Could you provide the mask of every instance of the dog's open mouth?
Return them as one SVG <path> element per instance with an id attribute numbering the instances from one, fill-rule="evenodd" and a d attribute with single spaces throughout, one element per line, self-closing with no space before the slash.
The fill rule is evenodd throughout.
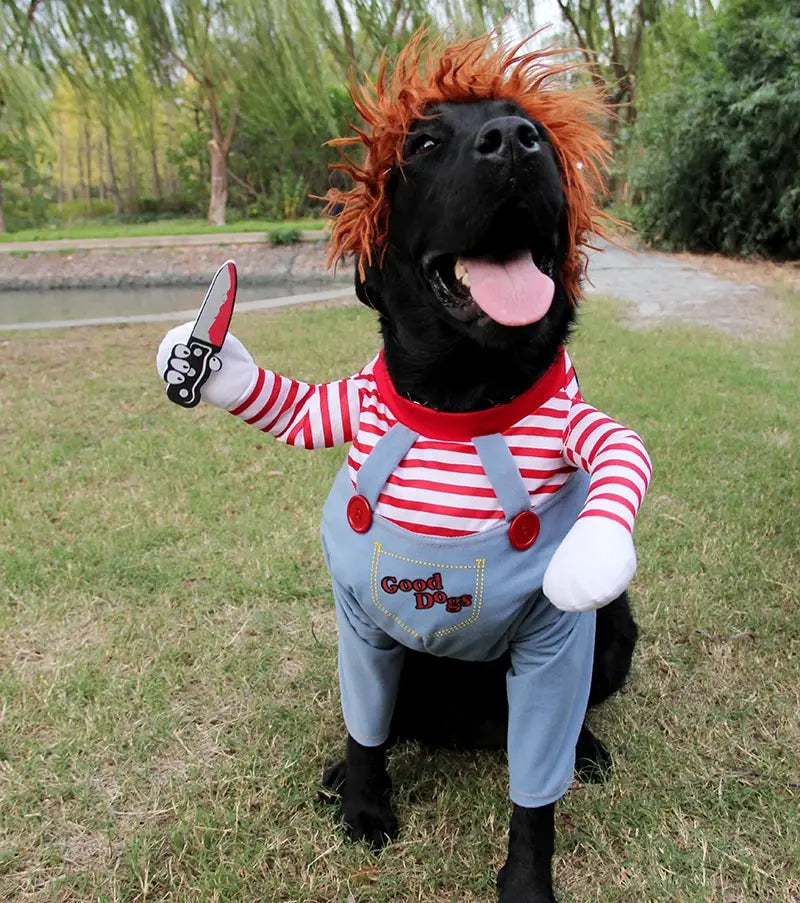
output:
<path id="1" fill-rule="evenodd" d="M 553 262 L 550 258 L 535 260 L 533 251 L 524 249 L 503 258 L 491 256 L 460 256 L 445 254 L 429 257 L 424 264 L 424 272 L 438 300 L 449 314 L 463 322 L 487 322 L 491 320 L 507 326 L 520 326 L 537 322 L 545 316 L 551 305 L 554 293 Z"/>

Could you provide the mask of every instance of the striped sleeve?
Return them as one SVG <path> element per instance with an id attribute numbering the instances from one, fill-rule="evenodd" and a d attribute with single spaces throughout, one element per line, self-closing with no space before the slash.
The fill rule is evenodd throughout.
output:
<path id="1" fill-rule="evenodd" d="M 588 496 L 580 517 L 604 517 L 618 522 L 632 532 L 635 518 L 651 479 L 652 467 L 649 456 L 640 437 L 632 430 L 623 426 L 583 401 L 578 401 L 571 408 L 564 430 L 564 458 L 591 475 Z"/>
<path id="2" fill-rule="evenodd" d="M 568 353 L 565 350 L 564 355 L 565 372 L 564 385 L 564 389 L 568 398 L 573 402 L 582 400 L 579 384 L 575 370 Z"/>
<path id="3" fill-rule="evenodd" d="M 372 374 L 374 360 L 354 376 L 326 383 L 309 384 L 260 368 L 255 386 L 247 398 L 230 413 L 262 432 L 268 433 L 285 444 L 308 449 L 331 447 L 351 442 L 358 429 L 363 391 L 375 386 Z"/>

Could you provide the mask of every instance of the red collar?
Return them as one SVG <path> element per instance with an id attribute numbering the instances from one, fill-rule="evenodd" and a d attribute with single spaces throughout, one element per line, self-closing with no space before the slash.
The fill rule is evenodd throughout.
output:
<path id="1" fill-rule="evenodd" d="M 413 402 L 399 395 L 392 383 L 384 359 L 384 353 L 380 352 L 373 371 L 381 397 L 396 419 L 421 435 L 429 438 L 454 441 L 468 441 L 474 437 L 503 432 L 524 417 L 534 412 L 564 386 L 566 372 L 564 348 L 560 348 L 554 362 L 541 378 L 528 389 L 508 403 L 487 409 L 464 413 L 447 413 L 438 411 Z"/>

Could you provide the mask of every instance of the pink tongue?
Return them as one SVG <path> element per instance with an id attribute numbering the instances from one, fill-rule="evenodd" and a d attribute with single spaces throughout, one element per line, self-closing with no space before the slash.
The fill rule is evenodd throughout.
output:
<path id="1" fill-rule="evenodd" d="M 525 251 L 518 256 L 504 263 L 493 262 L 485 259 L 461 259 L 468 272 L 472 297 L 483 311 L 495 321 L 508 326 L 526 325 L 540 320 L 549 310 L 554 294 L 554 282 L 534 265 L 529 252 Z"/>

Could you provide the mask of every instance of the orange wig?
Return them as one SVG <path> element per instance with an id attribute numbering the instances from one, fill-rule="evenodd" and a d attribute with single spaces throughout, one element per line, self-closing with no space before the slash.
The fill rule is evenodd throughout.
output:
<path id="1" fill-rule="evenodd" d="M 568 51 L 551 48 L 520 54 L 522 44 L 493 46 L 492 34 L 444 46 L 440 39 L 432 39 L 424 28 L 418 31 L 398 56 L 390 75 L 384 57 L 375 82 L 351 86 L 351 97 L 364 125 L 349 125 L 356 135 L 335 139 L 329 143 L 341 149 L 341 161 L 332 167 L 348 174 L 354 185 L 347 192 L 332 187 L 327 194 L 328 210 L 342 204 L 339 215 L 334 219 L 329 244 L 329 266 L 350 254 L 355 255 L 363 279 L 365 266 L 382 257 L 386 248 L 389 216 L 388 179 L 393 166 L 403 166 L 402 151 L 411 127 L 435 105 L 444 102 L 474 102 L 488 99 L 512 101 L 546 128 L 560 164 L 568 209 L 568 248 L 560 276 L 569 298 L 576 302 L 587 260 L 582 250 L 592 232 L 599 232 L 595 221 L 606 218 L 597 205 L 597 195 L 604 190 L 603 175 L 610 153 L 596 123 L 606 111 L 600 94 L 592 87 L 563 87 L 563 75 L 581 67 L 571 62 L 553 62 Z M 364 146 L 364 163 L 355 163 L 345 150 L 354 145 Z"/>

